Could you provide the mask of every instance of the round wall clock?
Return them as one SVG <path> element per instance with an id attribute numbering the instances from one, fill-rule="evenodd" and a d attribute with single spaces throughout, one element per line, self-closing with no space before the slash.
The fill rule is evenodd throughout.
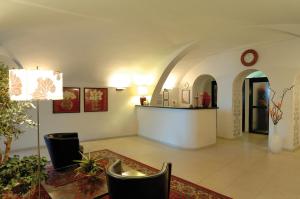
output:
<path id="1" fill-rule="evenodd" d="M 244 51 L 241 56 L 241 61 L 244 66 L 250 66 L 254 65 L 257 61 L 258 59 L 258 55 L 257 51 L 256 51 L 252 49 L 247 49 L 249 50 Z"/>

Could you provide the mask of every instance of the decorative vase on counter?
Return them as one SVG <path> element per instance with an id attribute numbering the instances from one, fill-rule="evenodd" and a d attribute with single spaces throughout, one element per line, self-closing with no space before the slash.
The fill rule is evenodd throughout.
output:
<path id="1" fill-rule="evenodd" d="M 145 103 L 147 99 L 145 98 L 147 97 L 141 96 L 140 99 L 140 105 L 143 105 L 141 106 L 146 105 L 143 103 Z"/>
<path id="2" fill-rule="evenodd" d="M 205 107 L 206 108 L 210 105 L 211 97 L 207 92 L 204 92 L 202 96 L 202 107 Z"/>
<path id="3" fill-rule="evenodd" d="M 282 141 L 281 137 L 278 132 L 277 127 L 277 125 L 274 125 L 273 131 L 270 135 L 269 142 L 269 150 L 273 153 L 277 153 L 281 152 L 282 148 Z"/>

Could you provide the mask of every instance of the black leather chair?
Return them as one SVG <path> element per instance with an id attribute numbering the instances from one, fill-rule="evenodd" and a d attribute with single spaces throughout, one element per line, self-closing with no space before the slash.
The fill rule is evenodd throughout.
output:
<path id="1" fill-rule="evenodd" d="M 111 199 L 123 199 L 127 198 L 134 199 L 169 199 L 170 186 L 171 174 L 171 163 L 164 163 L 162 169 L 157 173 L 153 175 L 143 176 L 122 176 L 122 167 L 121 162 L 122 161 L 118 160 L 110 166 L 106 172 L 107 178 L 108 193 Z"/>
<path id="2" fill-rule="evenodd" d="M 54 134 L 49 134 L 44 136 L 44 139 L 48 149 L 53 166 L 55 170 L 62 170 L 76 164 L 73 160 L 81 160 L 82 158 L 80 151 L 83 152 L 83 148 L 79 145 L 78 133 L 52 133 Z"/>

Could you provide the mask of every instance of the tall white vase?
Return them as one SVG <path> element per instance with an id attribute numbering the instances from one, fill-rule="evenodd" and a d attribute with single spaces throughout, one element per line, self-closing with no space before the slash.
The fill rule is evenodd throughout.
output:
<path id="1" fill-rule="evenodd" d="M 281 137 L 278 132 L 277 129 L 277 125 L 274 125 L 273 132 L 268 136 L 270 136 L 269 139 L 269 150 L 273 153 L 277 153 L 281 152 L 282 148 L 282 141 Z"/>

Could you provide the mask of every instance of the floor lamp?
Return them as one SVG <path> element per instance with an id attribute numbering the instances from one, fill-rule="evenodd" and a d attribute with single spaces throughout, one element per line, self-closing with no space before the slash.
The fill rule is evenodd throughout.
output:
<path id="1" fill-rule="evenodd" d="M 38 164 L 38 168 L 37 172 L 38 178 L 38 198 L 40 199 L 40 190 L 41 182 L 40 175 L 41 171 L 40 166 L 40 157 L 41 159 L 40 150 L 40 127 L 39 104 L 41 100 L 55 100 L 63 98 L 63 82 L 62 73 L 46 70 L 37 70 L 14 69 L 9 71 L 9 91 L 11 100 L 20 101 L 36 101 L 37 105 L 37 142 Z"/>

